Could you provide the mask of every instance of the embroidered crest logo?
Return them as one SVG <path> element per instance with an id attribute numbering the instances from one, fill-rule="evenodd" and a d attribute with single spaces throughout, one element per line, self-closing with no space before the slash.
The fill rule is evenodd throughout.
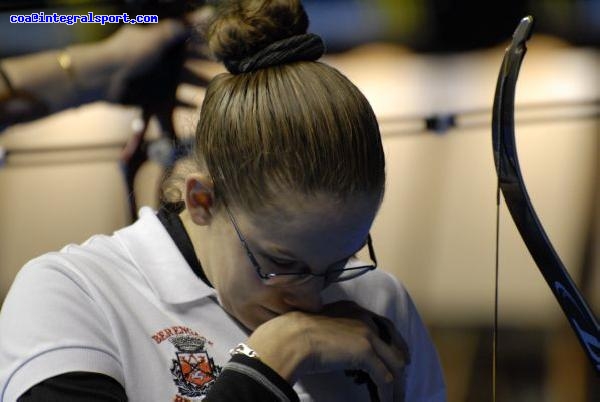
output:
<path id="1" fill-rule="evenodd" d="M 214 344 L 189 327 L 183 326 L 172 326 L 158 331 L 151 337 L 156 344 L 160 345 L 167 340 L 175 347 L 175 359 L 171 359 L 170 373 L 172 374 L 174 383 L 178 390 L 173 400 L 175 402 L 191 402 L 204 400 L 208 391 L 221 372 L 223 368 L 215 364 L 208 351 Z"/>
<path id="2" fill-rule="evenodd" d="M 173 376 L 174 383 L 178 388 L 179 393 L 183 396 L 193 398 L 205 396 L 210 387 L 222 370 L 220 366 L 215 365 L 213 360 L 209 355 L 205 348 L 206 342 L 205 338 L 199 336 L 184 334 L 186 335 L 179 335 L 169 338 L 169 342 L 173 344 L 177 350 L 176 353 L 176 358 L 172 360 L 172 366 L 170 370 Z"/>

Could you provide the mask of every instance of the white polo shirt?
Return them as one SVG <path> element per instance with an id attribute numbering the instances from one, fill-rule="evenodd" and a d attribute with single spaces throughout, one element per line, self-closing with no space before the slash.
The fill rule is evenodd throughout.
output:
<path id="1" fill-rule="evenodd" d="M 229 359 L 228 351 L 250 334 L 221 308 L 215 291 L 194 274 L 154 211 L 146 207 L 141 209 L 139 221 L 108 236 L 94 236 L 81 245 L 68 245 L 59 252 L 48 253 L 27 263 L 17 276 L 0 312 L 0 402 L 14 401 L 32 386 L 48 378 L 69 372 L 82 371 L 106 374 L 122 384 L 130 401 L 201 401 Z M 356 279 L 332 285 L 323 294 L 324 301 L 351 300 L 372 311 L 390 318 L 408 343 L 412 361 L 407 374 L 407 401 L 445 401 L 445 388 L 437 354 L 413 304 L 404 287 L 391 276 L 379 269 Z M 301 379 L 294 387 L 301 401 L 367 401 L 367 387 L 356 385 L 341 372 L 308 376 Z"/>

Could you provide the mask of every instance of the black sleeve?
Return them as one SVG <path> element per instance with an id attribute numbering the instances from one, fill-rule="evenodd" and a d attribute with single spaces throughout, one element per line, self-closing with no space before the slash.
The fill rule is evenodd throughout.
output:
<path id="1" fill-rule="evenodd" d="M 218 379 L 213 385 L 207 395 L 206 402 L 299 402 L 299 398 L 290 384 L 269 367 L 256 359 L 241 355 L 235 355 L 224 367 Z"/>
<path id="2" fill-rule="evenodd" d="M 18 402 L 127 402 L 126 392 L 121 384 L 113 378 L 102 374 L 85 372 L 72 372 L 53 377 L 35 385 L 17 399 Z"/>
<path id="3" fill-rule="evenodd" d="M 299 398 L 290 384 L 269 367 L 258 360 L 241 355 L 236 355 L 224 366 L 222 372 L 209 391 L 206 398 L 206 402 L 299 402 Z M 127 397 L 124 389 L 121 384 L 112 378 L 102 374 L 83 372 L 73 372 L 50 378 L 34 386 L 18 398 L 18 402 L 127 402 Z"/>

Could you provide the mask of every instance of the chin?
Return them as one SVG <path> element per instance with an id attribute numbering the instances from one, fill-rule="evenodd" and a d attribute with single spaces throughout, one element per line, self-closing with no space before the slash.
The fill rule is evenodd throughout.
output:
<path id="1" fill-rule="evenodd" d="M 280 315 L 262 306 L 256 305 L 242 310 L 247 314 L 240 314 L 234 315 L 245 327 L 252 331 L 268 321 Z"/>

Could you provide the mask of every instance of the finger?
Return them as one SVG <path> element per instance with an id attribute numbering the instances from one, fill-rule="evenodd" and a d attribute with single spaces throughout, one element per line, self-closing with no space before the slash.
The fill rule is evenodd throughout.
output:
<path id="1" fill-rule="evenodd" d="M 326 315 L 334 317 L 341 317 L 354 319 L 358 319 L 366 325 L 385 342 L 394 346 L 400 358 L 408 364 L 410 360 L 408 345 L 400 335 L 391 321 L 385 317 L 377 315 L 369 310 L 365 309 L 356 303 L 351 301 L 344 300 L 326 305 L 323 311 Z"/>
<path id="2" fill-rule="evenodd" d="M 356 303 L 351 301 L 344 300 L 326 305 L 323 310 L 326 315 L 334 317 L 340 317 L 358 319 L 365 323 L 373 332 L 379 335 L 382 340 L 393 345 L 399 355 L 406 364 L 410 364 L 410 352 L 407 343 L 397 330 L 392 321 L 385 317 L 376 314 L 362 307 Z"/>
<path id="3" fill-rule="evenodd" d="M 386 366 L 376 354 L 371 353 L 368 356 L 364 367 L 361 367 L 362 370 L 366 371 L 371 379 L 375 384 L 377 388 L 380 400 L 383 401 L 392 401 L 394 390 L 393 386 L 394 382 L 394 378 Z"/>
<path id="4" fill-rule="evenodd" d="M 385 342 L 378 337 L 374 337 L 372 341 L 373 348 L 375 352 L 380 358 L 386 366 L 389 371 L 393 373 L 394 379 L 392 390 L 393 394 L 393 401 L 403 401 L 406 375 L 406 370 L 405 355 L 392 345 Z"/>
<path id="5" fill-rule="evenodd" d="M 389 372 L 393 375 L 394 379 L 398 380 L 406 365 L 404 355 L 399 353 L 394 347 L 382 341 L 378 336 L 374 336 L 370 341 L 373 349 L 379 358 L 384 364 Z"/>
<path id="6" fill-rule="evenodd" d="M 169 19 L 161 21 L 157 28 L 157 32 L 160 28 L 160 36 L 163 41 L 165 46 L 180 42 L 189 36 L 190 31 L 181 21 L 173 19 Z"/>
<path id="7" fill-rule="evenodd" d="M 395 346 L 399 350 L 403 357 L 405 364 L 410 364 L 410 351 L 407 343 L 400 333 L 398 331 L 392 321 L 385 317 L 377 315 L 373 315 L 372 318 L 381 334 L 384 333 L 385 335 L 380 337 L 385 341 L 390 344 Z"/>
<path id="8" fill-rule="evenodd" d="M 177 99 L 174 106 L 177 107 L 193 109 L 195 109 L 199 106 L 198 105 L 178 99 Z"/>

